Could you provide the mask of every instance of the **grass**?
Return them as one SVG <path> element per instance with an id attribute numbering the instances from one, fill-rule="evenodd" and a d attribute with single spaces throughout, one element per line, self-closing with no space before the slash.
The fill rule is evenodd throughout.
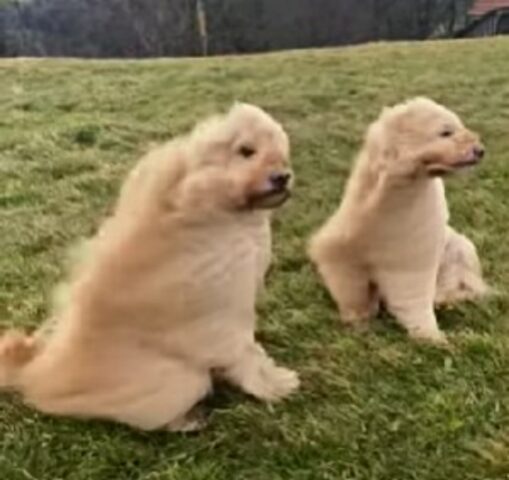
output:
<path id="1" fill-rule="evenodd" d="M 0 478 L 7 480 L 280 480 L 509 480 L 509 298 L 504 287 L 509 283 L 509 163 L 509 42 L 506 38 L 481 41 L 380 45 L 334 50 L 293 52 L 240 58 L 144 61 L 2 60 L 0 68 L 0 326 L 34 326 L 44 319 L 51 286 L 61 277 L 64 249 L 78 238 L 92 233 L 111 205 L 123 175 L 149 144 L 187 130 L 197 119 L 239 99 L 263 105 L 286 125 L 293 142 L 293 161 L 299 181 L 294 199 L 278 214 L 275 223 L 275 262 L 266 295 L 260 303 L 260 338 L 276 358 L 300 371 L 304 383 L 299 394 L 283 404 L 268 408 L 235 391 L 221 389 L 211 401 L 210 427 L 204 432 L 190 437 L 159 433 L 140 434 L 118 425 L 48 418 L 23 407 L 16 398 L 0 396 Z M 375 322 L 372 334 L 359 337 L 342 329 L 331 301 L 319 283 L 304 255 L 305 239 L 337 205 L 351 161 L 366 125 L 383 106 L 417 94 L 429 95 L 453 108 L 483 135 L 489 154 L 483 166 L 474 172 L 449 181 L 448 191 L 453 224 L 469 234 L 479 247 L 489 281 L 502 289 L 503 295 L 479 305 L 464 305 L 438 314 L 455 347 L 454 354 L 411 343 L 389 319 Z"/>

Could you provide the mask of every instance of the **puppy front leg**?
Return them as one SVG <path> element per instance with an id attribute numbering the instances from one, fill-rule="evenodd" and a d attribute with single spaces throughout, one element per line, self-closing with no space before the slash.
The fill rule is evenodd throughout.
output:
<path id="1" fill-rule="evenodd" d="M 164 429 L 171 432 L 187 433 L 196 432 L 203 430 L 207 425 L 207 421 L 202 409 L 198 407 L 194 407 L 191 411 L 187 412 L 186 414 L 176 418 L 167 424 Z"/>
<path id="2" fill-rule="evenodd" d="M 439 328 L 432 304 L 429 305 L 420 305 L 400 307 L 390 307 L 391 312 L 395 315 L 398 321 L 407 331 L 410 337 L 416 340 L 425 341 L 437 344 L 448 344 L 445 334 Z"/>
<path id="3" fill-rule="evenodd" d="M 271 264 L 272 248 L 271 229 L 269 217 L 267 217 L 262 229 L 258 232 L 256 237 L 257 253 L 257 292 L 258 296 L 263 291 L 266 277 Z"/>
<path id="4" fill-rule="evenodd" d="M 412 338 L 437 344 L 443 344 L 447 343 L 446 337 L 438 325 L 433 306 L 433 301 L 435 293 L 435 284 L 436 272 L 433 268 L 422 272 L 408 273 L 388 273 L 379 275 L 380 287 L 388 309 L 396 318 L 399 323 L 404 327 Z"/>
<path id="5" fill-rule="evenodd" d="M 297 373 L 286 368 L 277 366 L 274 361 L 259 344 L 253 342 L 246 347 L 238 359 L 235 364 L 225 369 L 222 373 L 225 378 L 238 386 L 247 393 L 259 399 L 270 402 L 276 401 L 288 396 L 299 387 L 300 384 Z"/>
<path id="6" fill-rule="evenodd" d="M 318 264 L 318 269 L 326 286 L 337 305 L 339 310 L 341 319 L 343 323 L 356 329 L 361 331 L 367 329 L 369 325 L 369 320 L 377 315 L 379 307 L 379 301 L 377 289 L 371 282 L 367 272 L 363 269 L 357 266 L 352 265 L 345 259 L 323 260 Z"/>

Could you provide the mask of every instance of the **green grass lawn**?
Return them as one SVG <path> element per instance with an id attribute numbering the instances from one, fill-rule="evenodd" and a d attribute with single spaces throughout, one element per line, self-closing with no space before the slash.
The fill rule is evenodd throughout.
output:
<path id="1" fill-rule="evenodd" d="M 380 45 L 354 48 L 200 60 L 119 61 L 4 60 L 0 62 L 0 326 L 37 326 L 44 318 L 52 286 L 61 276 L 65 249 L 79 237 L 92 234 L 111 206 L 124 174 L 151 142 L 163 140 L 188 129 L 196 120 L 239 99 L 261 105 L 285 124 L 293 142 L 293 161 L 298 179 L 294 199 L 278 213 L 274 224 L 275 260 L 265 296 L 259 304 L 261 340 L 278 360 L 302 373 L 302 390 L 290 400 L 270 408 L 235 391 L 221 388 L 210 402 L 210 427 L 200 434 L 189 437 L 164 433 L 142 434 L 117 425 L 48 418 L 23 407 L 17 399 L 0 396 L 0 480 L 312 480 L 498 480 L 509 479 L 509 302 L 505 287 L 509 281 L 509 38 L 483 41 Z M 489 150 L 485 163 L 475 171 L 450 180 L 448 190 L 453 224 L 470 235 L 480 250 L 488 280 L 502 290 L 502 295 L 479 305 L 466 305 L 439 313 L 440 322 L 455 346 L 453 353 L 414 344 L 388 318 L 374 323 L 372 333 L 359 337 L 341 327 L 334 307 L 305 257 L 304 248 L 307 236 L 336 208 L 353 157 L 367 125 L 385 105 L 416 95 L 428 95 L 457 111 L 471 127 L 481 133 Z"/>

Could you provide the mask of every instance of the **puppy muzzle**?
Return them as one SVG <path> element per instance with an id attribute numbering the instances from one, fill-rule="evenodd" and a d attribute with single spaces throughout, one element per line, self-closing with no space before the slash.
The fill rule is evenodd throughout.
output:
<path id="1" fill-rule="evenodd" d="M 460 155 L 451 162 L 432 162 L 427 165 L 427 171 L 430 176 L 443 176 L 461 170 L 473 167 L 480 163 L 485 154 L 485 147 L 481 144 L 475 144 L 470 146 Z"/>
<path id="2" fill-rule="evenodd" d="M 256 209 L 270 209 L 279 207 L 281 205 L 290 197 L 291 193 L 292 174 L 287 171 L 282 172 L 273 172 L 269 175 L 262 188 L 258 191 L 252 193 L 248 199 L 248 207 Z"/>

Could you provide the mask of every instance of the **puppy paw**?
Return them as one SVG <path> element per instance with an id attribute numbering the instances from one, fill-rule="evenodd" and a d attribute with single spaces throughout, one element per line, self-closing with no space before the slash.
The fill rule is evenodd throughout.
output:
<path id="1" fill-rule="evenodd" d="M 416 341 L 433 345 L 439 347 L 445 348 L 449 348 L 450 346 L 449 342 L 446 336 L 442 331 L 438 330 L 426 330 L 421 329 L 409 331 L 409 334 L 412 339 Z"/>
<path id="2" fill-rule="evenodd" d="M 204 414 L 201 410 L 193 410 L 187 414 L 172 421 L 167 424 L 164 428 L 166 431 L 180 433 L 191 433 L 198 432 L 204 429 L 207 425 L 207 420 Z"/>
<path id="3" fill-rule="evenodd" d="M 300 383 L 297 373 L 289 369 L 277 366 L 273 359 L 269 356 L 259 344 L 254 344 L 248 346 L 244 351 L 242 356 L 233 364 L 223 372 L 223 376 L 233 383 L 240 387 L 243 391 L 261 400 L 269 402 L 274 402 L 282 399 L 288 396 L 298 388 Z"/>
<path id="4" fill-rule="evenodd" d="M 296 391 L 300 385 L 300 381 L 297 372 L 283 367 L 274 366 L 262 368 L 259 377 L 251 392 L 255 397 L 268 402 L 275 402 L 281 400 Z"/>
<path id="5" fill-rule="evenodd" d="M 380 305 L 378 301 L 376 299 L 362 309 L 358 309 L 354 310 L 350 309 L 344 309 L 340 310 L 340 317 L 343 324 L 354 332 L 361 333 L 365 333 L 370 330 L 371 323 L 371 319 L 375 318 L 378 314 Z"/>
<path id="6" fill-rule="evenodd" d="M 371 325 L 370 323 L 370 319 L 365 317 L 358 317 L 354 319 L 350 317 L 346 318 L 347 317 L 341 317 L 341 321 L 344 326 L 351 331 L 355 333 L 362 334 L 367 333 L 370 329 Z"/>

